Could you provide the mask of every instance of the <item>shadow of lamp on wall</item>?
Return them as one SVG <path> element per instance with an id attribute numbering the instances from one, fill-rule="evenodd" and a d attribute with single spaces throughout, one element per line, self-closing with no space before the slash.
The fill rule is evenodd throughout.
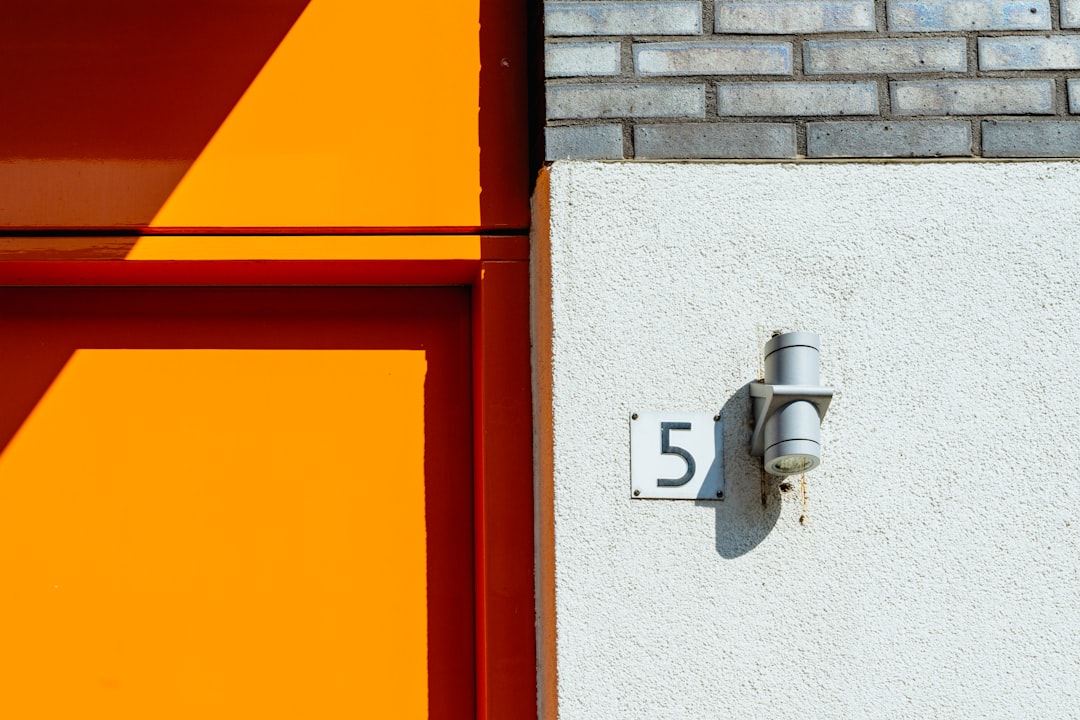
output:
<path id="1" fill-rule="evenodd" d="M 820 386 L 820 336 L 809 332 L 790 332 L 776 335 L 766 343 L 763 382 L 750 383 L 754 428 L 751 444 L 751 455 L 763 457 L 764 471 L 777 476 L 797 475 L 812 470 L 820 464 L 820 425 L 827 411 L 834 392 L 832 388 Z"/>

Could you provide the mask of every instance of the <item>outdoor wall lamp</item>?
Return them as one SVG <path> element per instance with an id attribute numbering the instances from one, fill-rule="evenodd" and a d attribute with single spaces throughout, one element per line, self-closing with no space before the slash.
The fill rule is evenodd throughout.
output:
<path id="1" fill-rule="evenodd" d="M 764 381 L 749 384 L 755 423 L 751 445 L 751 455 L 763 457 L 764 468 L 769 474 L 783 476 L 797 474 L 814 469 L 820 464 L 820 426 L 833 396 L 833 388 L 820 387 L 820 336 L 809 332 L 789 332 L 774 336 L 765 346 Z"/>

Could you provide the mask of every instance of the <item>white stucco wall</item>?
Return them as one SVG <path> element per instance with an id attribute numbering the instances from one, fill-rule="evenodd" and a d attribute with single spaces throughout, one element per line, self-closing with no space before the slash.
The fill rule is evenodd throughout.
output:
<path id="1" fill-rule="evenodd" d="M 1080 718 L 1080 469 L 1080 162 L 963 163 L 701 164 L 556 163 L 550 170 L 550 304 L 540 278 L 535 313 L 551 316 L 550 373 L 551 428 L 549 507 L 542 500 L 540 523 L 554 523 L 554 607 L 541 611 L 541 635 L 555 629 L 558 712 L 562 720 L 709 718 Z M 759 377 L 762 347 L 773 329 L 806 329 L 822 335 L 822 381 L 838 390 L 823 429 L 823 465 L 784 494 L 773 479 L 762 507 L 760 460 L 748 457 L 748 383 Z M 728 498 L 724 504 L 630 500 L 628 413 L 637 409 L 709 410 L 724 407 Z M 545 258 L 544 227 L 539 228 L 537 258 Z M 543 222 L 545 197 L 538 197 L 538 221 Z"/>

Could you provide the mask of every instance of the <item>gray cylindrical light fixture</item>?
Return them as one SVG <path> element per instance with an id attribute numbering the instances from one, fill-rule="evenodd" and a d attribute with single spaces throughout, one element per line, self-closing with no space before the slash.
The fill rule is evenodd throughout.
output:
<path id="1" fill-rule="evenodd" d="M 790 332 L 774 336 L 765 346 L 765 366 L 763 382 L 750 384 L 754 404 L 755 426 L 751 454 L 763 456 L 764 468 L 770 474 L 782 476 L 803 473 L 820 465 L 820 424 L 830 403 L 833 391 L 820 385 L 820 337 L 811 332 Z"/>
<path id="2" fill-rule="evenodd" d="M 764 435 L 764 467 L 769 474 L 780 475 L 796 474 L 814 469 L 820 464 L 820 418 L 817 405 L 807 400 L 795 400 L 779 407 L 765 420 Z M 789 332 L 774 337 L 765 345 L 764 382 L 769 385 L 820 386 L 820 336 L 809 332 Z"/>

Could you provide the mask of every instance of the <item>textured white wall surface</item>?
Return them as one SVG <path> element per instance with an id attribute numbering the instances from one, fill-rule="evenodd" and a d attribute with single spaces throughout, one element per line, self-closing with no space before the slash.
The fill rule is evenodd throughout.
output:
<path id="1" fill-rule="evenodd" d="M 551 305 L 541 291 L 535 313 L 551 313 L 552 475 L 554 506 L 541 508 L 541 522 L 554 524 L 558 712 L 563 720 L 694 718 L 1078 718 L 1080 710 L 1080 163 L 619 164 L 565 162 L 550 168 Z M 748 456 L 748 383 L 760 377 L 762 346 L 773 330 L 807 329 L 822 334 L 822 381 L 838 390 L 822 429 L 823 465 L 782 493 L 775 478 L 764 481 L 759 460 Z M 635 409 L 719 410 L 725 411 L 726 502 L 646 501 L 630 499 L 628 414 Z"/>

